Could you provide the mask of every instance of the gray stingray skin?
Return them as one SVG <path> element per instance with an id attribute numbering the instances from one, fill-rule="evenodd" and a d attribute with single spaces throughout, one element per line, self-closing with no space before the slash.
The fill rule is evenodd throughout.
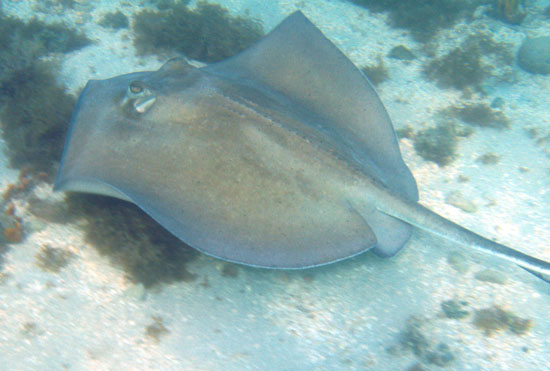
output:
<path id="1" fill-rule="evenodd" d="M 113 196 L 133 202 L 179 238 L 194 248 L 222 259 L 255 266 L 275 268 L 304 268 L 341 260 L 372 248 L 381 256 L 392 256 L 408 241 L 413 225 L 462 244 L 485 251 L 511 261 L 540 276 L 550 272 L 547 263 L 483 238 L 419 206 L 415 180 L 402 159 L 391 122 L 379 98 L 366 78 L 301 12 L 295 12 L 258 43 L 235 57 L 213 65 L 197 68 L 180 59 L 170 60 L 158 71 L 132 73 L 101 81 L 93 80 L 88 83 L 75 109 L 55 187 L 56 190 L 89 192 Z"/>

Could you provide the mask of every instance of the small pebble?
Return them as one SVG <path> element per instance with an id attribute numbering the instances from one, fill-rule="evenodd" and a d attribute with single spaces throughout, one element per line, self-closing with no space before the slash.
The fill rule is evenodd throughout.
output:
<path id="1" fill-rule="evenodd" d="M 542 36 L 544 37 L 528 38 L 524 40 L 518 52 L 517 58 L 519 66 L 526 71 L 535 74 L 550 74 L 550 36 Z"/>
<path id="2" fill-rule="evenodd" d="M 475 278 L 480 281 L 488 282 L 498 284 L 504 285 L 507 281 L 507 277 L 502 273 L 498 271 L 490 269 L 485 269 L 475 274 Z"/>
<path id="3" fill-rule="evenodd" d="M 452 252 L 447 256 L 447 261 L 451 266 L 454 269 L 458 272 L 463 274 L 467 272 L 469 269 L 470 265 L 466 257 L 462 254 L 458 252 Z"/>
<path id="4" fill-rule="evenodd" d="M 466 212 L 470 213 L 474 213 L 477 211 L 477 207 L 474 202 L 467 199 L 462 195 L 460 191 L 453 191 L 448 194 L 446 198 L 446 203 L 456 207 Z"/>

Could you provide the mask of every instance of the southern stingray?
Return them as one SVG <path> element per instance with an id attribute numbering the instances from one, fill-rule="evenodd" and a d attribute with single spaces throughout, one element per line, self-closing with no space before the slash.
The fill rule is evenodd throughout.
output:
<path id="1" fill-rule="evenodd" d="M 477 235 L 419 205 L 416 181 L 402 159 L 390 118 L 368 79 L 299 11 L 291 15 L 260 41 L 240 54 L 221 62 L 198 68 L 181 59 L 170 60 L 157 71 L 131 73 L 105 80 L 89 80 L 75 108 L 55 186 L 57 190 L 88 192 L 117 197 L 134 203 L 188 245 L 221 259 L 254 266 L 276 268 L 304 268 L 330 263 L 356 255 L 370 249 L 383 256 L 393 256 L 409 240 L 413 225 L 465 246 L 475 248 L 513 262 L 543 279 L 550 273 L 550 264 Z"/>

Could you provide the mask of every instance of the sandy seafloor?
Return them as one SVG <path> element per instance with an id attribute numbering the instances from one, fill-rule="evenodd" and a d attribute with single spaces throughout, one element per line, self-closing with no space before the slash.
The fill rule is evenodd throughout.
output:
<path id="1" fill-rule="evenodd" d="M 125 280 L 123 272 L 85 242 L 78 224 L 46 224 L 28 213 L 22 200 L 16 210 L 26 223 L 44 224 L 5 254 L 4 272 L 10 276 L 0 286 L 0 370 L 45 369 L 160 369 L 239 370 L 243 369 L 326 370 L 342 369 L 403 370 L 422 362 L 424 369 L 439 369 L 415 356 L 411 351 L 387 352 L 396 343 L 410 316 L 419 316 L 426 322 L 422 330 L 433 346 L 444 341 L 457 358 L 445 368 L 456 370 L 550 370 L 550 287 L 520 269 L 471 252 L 416 230 L 407 247 L 395 258 L 384 260 L 367 253 L 341 263 L 303 271 L 274 271 L 241 267 L 236 278 L 221 275 L 222 261 L 202 255 L 186 267 L 201 278 L 193 282 L 165 285 L 159 290 L 148 291 Z M 404 158 L 417 179 L 422 203 L 448 218 L 483 235 L 546 260 L 550 260 L 550 155 L 525 133 L 530 125 L 549 128 L 550 76 L 533 75 L 512 66 L 516 81 L 488 86 L 489 100 L 500 95 L 506 102 L 504 111 L 511 121 L 510 130 L 476 129 L 474 135 L 460 141 L 458 159 L 443 169 L 416 156 L 411 141 L 403 138 L 400 142 Z M 386 55 L 393 46 L 404 44 L 414 51 L 419 47 L 404 31 L 389 28 L 383 14 L 373 14 L 343 1 L 272 1 L 228 0 L 219 2 L 236 14 L 248 13 L 263 20 L 266 32 L 296 9 L 301 9 L 350 59 L 360 66 L 376 62 L 377 55 Z M 114 32 L 98 27 L 96 23 L 104 13 L 118 9 L 129 15 L 138 9 L 133 3 L 121 1 L 76 2 L 94 4 L 89 11 L 70 10 L 61 15 L 36 13 L 42 19 L 75 22 L 96 43 L 65 57 L 60 79 L 75 92 L 90 78 L 105 78 L 136 70 L 157 69 L 162 63 L 160 59 L 136 57 L 129 30 Z M 377 89 L 397 129 L 407 124 L 417 129 L 433 124 L 433 113 L 463 99 L 459 91 L 440 89 L 422 77 L 421 66 L 426 57 L 418 52 L 419 58 L 408 64 L 385 57 L 391 78 Z M 533 322 L 533 327 L 521 337 L 503 329 L 488 335 L 472 324 L 472 315 L 460 321 L 442 317 L 440 302 L 454 298 L 467 301 L 471 311 L 497 305 Z M 550 34 L 550 22 L 534 17 L 525 27 L 510 26 L 481 14 L 469 25 L 461 23 L 438 36 L 447 39 L 450 46 L 466 34 L 488 29 L 496 40 L 510 42 L 516 50 L 524 36 Z M 78 257 L 56 275 L 37 268 L 35 254 L 44 243 L 71 251 Z M 479 207 L 476 213 L 467 213 L 444 202 L 447 195 L 456 190 Z M 3 1 L 4 12 L 28 19 L 35 1 Z M 145 335 L 145 328 L 153 322 L 153 317 L 161 317 L 169 332 L 157 342 Z M 501 272 L 508 278 L 504 285 L 474 279 L 476 273 L 489 267 Z M 460 250 L 467 257 L 469 270 L 460 274 L 446 261 L 451 252 Z M 7 167 L 2 157 L 0 187 L 16 180 L 17 172 Z M 501 156 L 497 165 L 483 165 L 475 161 L 478 156 L 489 151 Z M 35 191 L 40 198 L 61 198 L 44 185 Z M 22 330 L 27 322 L 37 324 L 31 334 Z M 457 179 L 461 173 L 471 180 L 462 184 Z M 207 278 L 209 287 L 200 284 Z"/>

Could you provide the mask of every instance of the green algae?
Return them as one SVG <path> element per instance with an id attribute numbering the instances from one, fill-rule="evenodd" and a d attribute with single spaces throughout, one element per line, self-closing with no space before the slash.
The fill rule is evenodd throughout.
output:
<path id="1" fill-rule="evenodd" d="M 376 64 L 366 66 L 361 69 L 363 73 L 367 76 L 370 82 L 375 86 L 377 86 L 385 81 L 389 79 L 389 71 L 383 61 L 379 56 Z"/>
<path id="2" fill-rule="evenodd" d="M 146 327 L 145 332 L 146 337 L 152 340 L 156 343 L 160 342 L 161 338 L 168 334 L 169 330 L 165 327 L 163 318 L 159 316 L 152 316 L 153 322 Z"/>
<path id="3" fill-rule="evenodd" d="M 416 316 L 411 316 L 407 321 L 405 329 L 398 334 L 398 344 L 387 349 L 389 353 L 396 355 L 403 351 L 410 351 L 414 354 L 416 358 L 424 364 L 433 364 L 440 367 L 447 366 L 456 358 L 449 345 L 444 342 L 434 342 L 430 335 L 426 330 L 426 320 Z"/>
<path id="4" fill-rule="evenodd" d="M 231 263 L 224 263 L 222 267 L 221 273 L 223 277 L 236 278 L 238 277 L 239 272 L 239 268 L 237 264 Z"/>
<path id="5" fill-rule="evenodd" d="M 517 25 L 522 23 L 527 14 L 524 0 L 491 0 L 491 7 L 487 14 L 495 18 L 510 24 Z"/>
<path id="6" fill-rule="evenodd" d="M 84 218 L 88 221 L 84 227 L 85 237 L 101 254 L 108 257 L 110 261 L 124 270 L 128 279 L 135 283 L 141 283 L 147 288 L 177 281 L 190 282 L 196 280 L 197 276 L 187 270 L 187 264 L 195 259 L 198 253 L 186 245 L 162 227 L 136 206 L 127 202 L 116 199 L 93 195 L 77 194 L 72 194 L 67 197 L 68 211 L 74 218 Z"/>
<path id="7" fill-rule="evenodd" d="M 459 0 L 441 0 L 437 1 L 425 0 L 351 0 L 356 4 L 364 7 L 374 12 L 388 12 L 390 24 L 394 27 L 408 30 L 417 41 L 424 42 L 428 41 L 436 35 L 440 30 L 451 27 L 458 21 L 463 18 L 472 14 L 476 4 Z"/>
<path id="8" fill-rule="evenodd" d="M 502 68 L 506 66 L 511 66 L 514 62 L 514 58 L 510 44 L 494 41 L 489 34 L 481 33 L 477 33 L 466 38 L 459 46 L 452 49 L 446 54 L 432 60 L 423 67 L 424 75 L 430 80 L 435 82 L 441 88 L 452 88 L 460 90 L 466 90 L 471 89 L 479 91 L 483 91 L 483 84 L 491 78 L 496 78 L 502 80 L 506 80 L 509 76 L 497 76 L 497 67 Z"/>
<path id="9" fill-rule="evenodd" d="M 456 157 L 458 143 L 457 132 L 454 122 L 449 121 L 445 121 L 435 126 L 419 131 L 414 138 L 414 148 L 417 154 L 426 160 L 434 162 L 442 167 L 451 163 Z"/>
<path id="10" fill-rule="evenodd" d="M 109 28 L 117 30 L 129 27 L 129 20 L 120 10 L 115 12 L 105 14 L 102 18 L 98 23 L 100 25 L 105 28 Z"/>
<path id="11" fill-rule="evenodd" d="M 466 317 L 469 315 L 469 311 L 467 309 L 468 303 L 464 301 L 461 301 L 453 299 L 452 300 L 448 300 L 441 303 L 441 308 L 444 314 L 447 318 L 454 319 L 461 319 Z"/>
<path id="12" fill-rule="evenodd" d="M 61 154 L 65 134 L 75 102 L 75 98 L 66 93 L 65 88 L 56 79 L 56 63 L 46 62 L 41 58 L 55 53 L 67 53 L 83 47 L 91 41 L 84 35 L 60 23 L 49 24 L 33 19 L 27 22 L 0 14 L 0 57 L 0 100 L 2 129 L 3 137 L 7 145 L 7 152 L 11 166 L 20 168 L 26 166 L 36 171 L 53 172 L 53 168 Z"/>
<path id="13" fill-rule="evenodd" d="M 181 53 L 190 58 L 209 63 L 225 59 L 245 49 L 264 35 L 260 22 L 242 17 L 231 16 L 228 10 L 218 5 L 214 5 L 203 2 L 198 3 L 196 9 L 189 9 L 185 2 L 169 2 L 164 4 L 159 11 L 144 10 L 134 15 L 133 28 L 135 35 L 134 44 L 140 54 L 162 54 Z"/>
<path id="14" fill-rule="evenodd" d="M 48 272 L 57 273 L 62 269 L 66 267 L 74 257 L 74 255 L 72 252 L 59 248 L 54 248 L 46 245 L 41 248 L 39 252 L 36 256 L 36 265 L 41 269 Z"/>
<path id="15" fill-rule="evenodd" d="M 474 314 L 473 324 L 478 328 L 484 331 L 487 336 L 491 336 L 493 332 L 499 331 L 505 329 L 517 335 L 521 335 L 527 333 L 533 325 L 533 321 L 530 319 L 521 318 L 514 314 L 495 305 L 484 309 L 476 310 Z"/>
<path id="16" fill-rule="evenodd" d="M 452 107 L 449 111 L 449 113 L 466 123 L 474 126 L 495 128 L 500 129 L 508 128 L 510 125 L 510 121 L 501 110 L 494 109 L 485 103 L 472 103 L 474 104 L 469 104 L 459 107 Z"/>

